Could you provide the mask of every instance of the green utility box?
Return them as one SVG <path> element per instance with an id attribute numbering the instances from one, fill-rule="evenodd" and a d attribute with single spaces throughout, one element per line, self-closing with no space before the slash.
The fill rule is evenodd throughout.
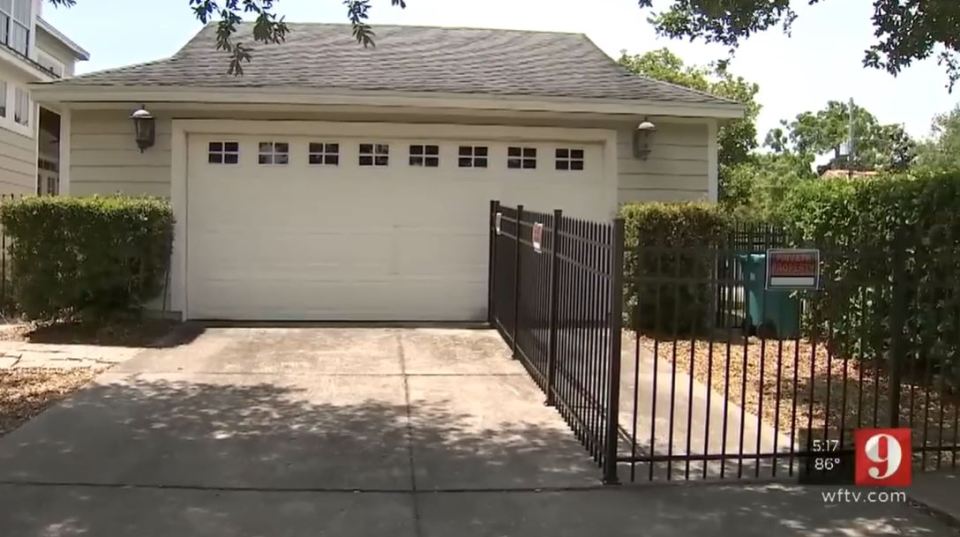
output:
<path id="1" fill-rule="evenodd" d="M 745 328 L 752 327 L 758 333 L 771 334 L 780 339 L 791 339 L 799 336 L 800 328 L 800 299 L 788 290 L 766 290 L 766 254 L 750 254 L 737 256 L 741 265 L 744 282 L 746 314 Z"/>

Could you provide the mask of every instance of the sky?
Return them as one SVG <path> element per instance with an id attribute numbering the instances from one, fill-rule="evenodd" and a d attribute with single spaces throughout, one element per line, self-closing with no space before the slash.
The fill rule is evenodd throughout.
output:
<path id="1" fill-rule="evenodd" d="M 946 91 L 946 75 L 933 58 L 916 63 L 895 78 L 882 71 L 862 67 L 863 52 L 873 41 L 871 0 L 833 0 L 809 7 L 805 1 L 794 1 L 799 15 L 790 38 L 777 29 L 753 36 L 739 48 L 729 70 L 760 85 L 758 99 L 763 107 L 757 125 L 761 140 L 769 129 L 803 111 L 821 109 L 828 100 L 850 100 L 874 113 L 882 123 L 902 123 L 913 137 L 928 136 L 932 117 L 960 104 L 960 86 L 954 95 Z M 407 9 L 391 6 L 389 0 L 373 0 L 370 23 L 525 29 L 585 33 L 610 56 L 618 57 L 622 49 L 635 54 L 667 46 L 689 63 L 703 64 L 726 57 L 725 47 L 658 38 L 635 0 L 407 0 Z M 43 17 L 91 53 L 91 60 L 78 65 L 78 74 L 162 58 L 175 53 L 201 26 L 189 9 L 187 0 L 78 0 L 73 8 L 44 7 Z M 291 22 L 347 22 L 341 0 L 277 0 L 276 7 Z"/>

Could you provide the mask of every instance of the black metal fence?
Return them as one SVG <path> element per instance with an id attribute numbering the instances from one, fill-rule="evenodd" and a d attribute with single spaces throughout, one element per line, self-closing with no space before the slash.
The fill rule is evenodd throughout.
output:
<path id="1" fill-rule="evenodd" d="M 816 460 L 841 461 L 849 471 L 856 428 L 909 426 L 916 469 L 956 468 L 960 457 L 960 289 L 954 284 L 960 271 L 960 242 L 947 237 L 935 248 L 907 235 L 884 247 L 862 244 L 819 244 L 821 279 L 817 289 L 778 291 L 765 288 L 766 250 L 791 244 L 784 230 L 769 226 L 740 227 L 714 243 L 666 244 L 653 239 L 625 249 L 622 219 L 606 225 L 492 203 L 490 210 L 490 320 L 602 469 L 605 482 L 612 483 L 628 471 L 630 480 L 711 479 L 808 476 Z"/>
<path id="2" fill-rule="evenodd" d="M 668 244 L 645 245 L 627 253 L 629 262 L 643 268 L 634 271 L 628 310 L 633 346 L 623 365 L 625 383 L 620 420 L 628 438 L 619 460 L 629 465 L 631 480 L 799 476 L 809 469 L 804 465 L 828 455 L 848 460 L 852 452 L 852 430 L 863 427 L 911 427 L 915 468 L 925 470 L 957 466 L 960 424 L 960 294 L 953 283 L 960 263 L 956 246 L 926 253 L 907 237 L 887 251 L 856 245 L 820 244 L 822 278 L 819 290 L 769 291 L 765 288 L 765 250 L 786 245 L 787 239 L 780 229 L 742 229 L 717 244 L 676 245 Z"/>
<path id="3" fill-rule="evenodd" d="M 525 211 L 522 205 L 512 209 L 492 201 L 490 212 L 490 320 L 544 392 L 548 404 L 555 406 L 602 469 L 605 482 L 617 483 L 617 464 L 622 308 L 623 220 L 616 220 L 611 225 L 563 217 L 560 211 L 548 214 Z"/>

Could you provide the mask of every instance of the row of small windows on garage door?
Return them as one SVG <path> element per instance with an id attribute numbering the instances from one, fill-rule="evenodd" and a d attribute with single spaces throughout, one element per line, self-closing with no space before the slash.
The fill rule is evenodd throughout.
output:
<path id="1" fill-rule="evenodd" d="M 312 165 L 338 166 L 340 162 L 340 143 L 310 142 L 307 146 L 307 162 Z M 290 161 L 290 143 L 267 141 L 258 143 L 258 163 L 262 165 L 287 165 Z M 360 143 L 358 147 L 358 166 L 384 167 L 389 165 L 390 155 L 390 144 Z M 208 143 L 208 163 L 213 164 L 235 164 L 239 162 L 240 142 L 220 141 Z M 489 148 L 484 146 L 460 145 L 458 149 L 457 163 L 459 168 L 488 168 Z M 411 144 L 408 151 L 409 166 L 440 167 L 439 145 Z M 537 169 L 537 147 L 509 146 L 507 150 L 507 169 Z M 556 148 L 554 158 L 555 170 L 584 170 L 584 150 L 579 148 Z"/>

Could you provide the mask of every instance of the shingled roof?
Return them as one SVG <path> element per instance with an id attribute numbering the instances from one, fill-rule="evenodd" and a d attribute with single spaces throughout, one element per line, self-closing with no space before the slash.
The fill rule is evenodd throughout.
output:
<path id="1" fill-rule="evenodd" d="M 163 86 L 211 88 L 308 88 L 330 90 L 385 90 L 413 92 L 632 100 L 727 105 L 734 103 L 711 95 L 634 75 L 619 66 L 583 34 L 486 29 L 397 26 L 375 26 L 377 47 L 364 48 L 355 41 L 347 24 L 291 23 L 285 44 L 254 46 L 252 63 L 245 64 L 243 77 L 227 75 L 227 53 L 215 51 L 216 26 L 208 24 L 176 54 L 167 59 L 97 72 L 51 83 L 62 88 L 100 86 Z M 251 43 L 252 23 L 239 25 L 236 40 Z"/>

